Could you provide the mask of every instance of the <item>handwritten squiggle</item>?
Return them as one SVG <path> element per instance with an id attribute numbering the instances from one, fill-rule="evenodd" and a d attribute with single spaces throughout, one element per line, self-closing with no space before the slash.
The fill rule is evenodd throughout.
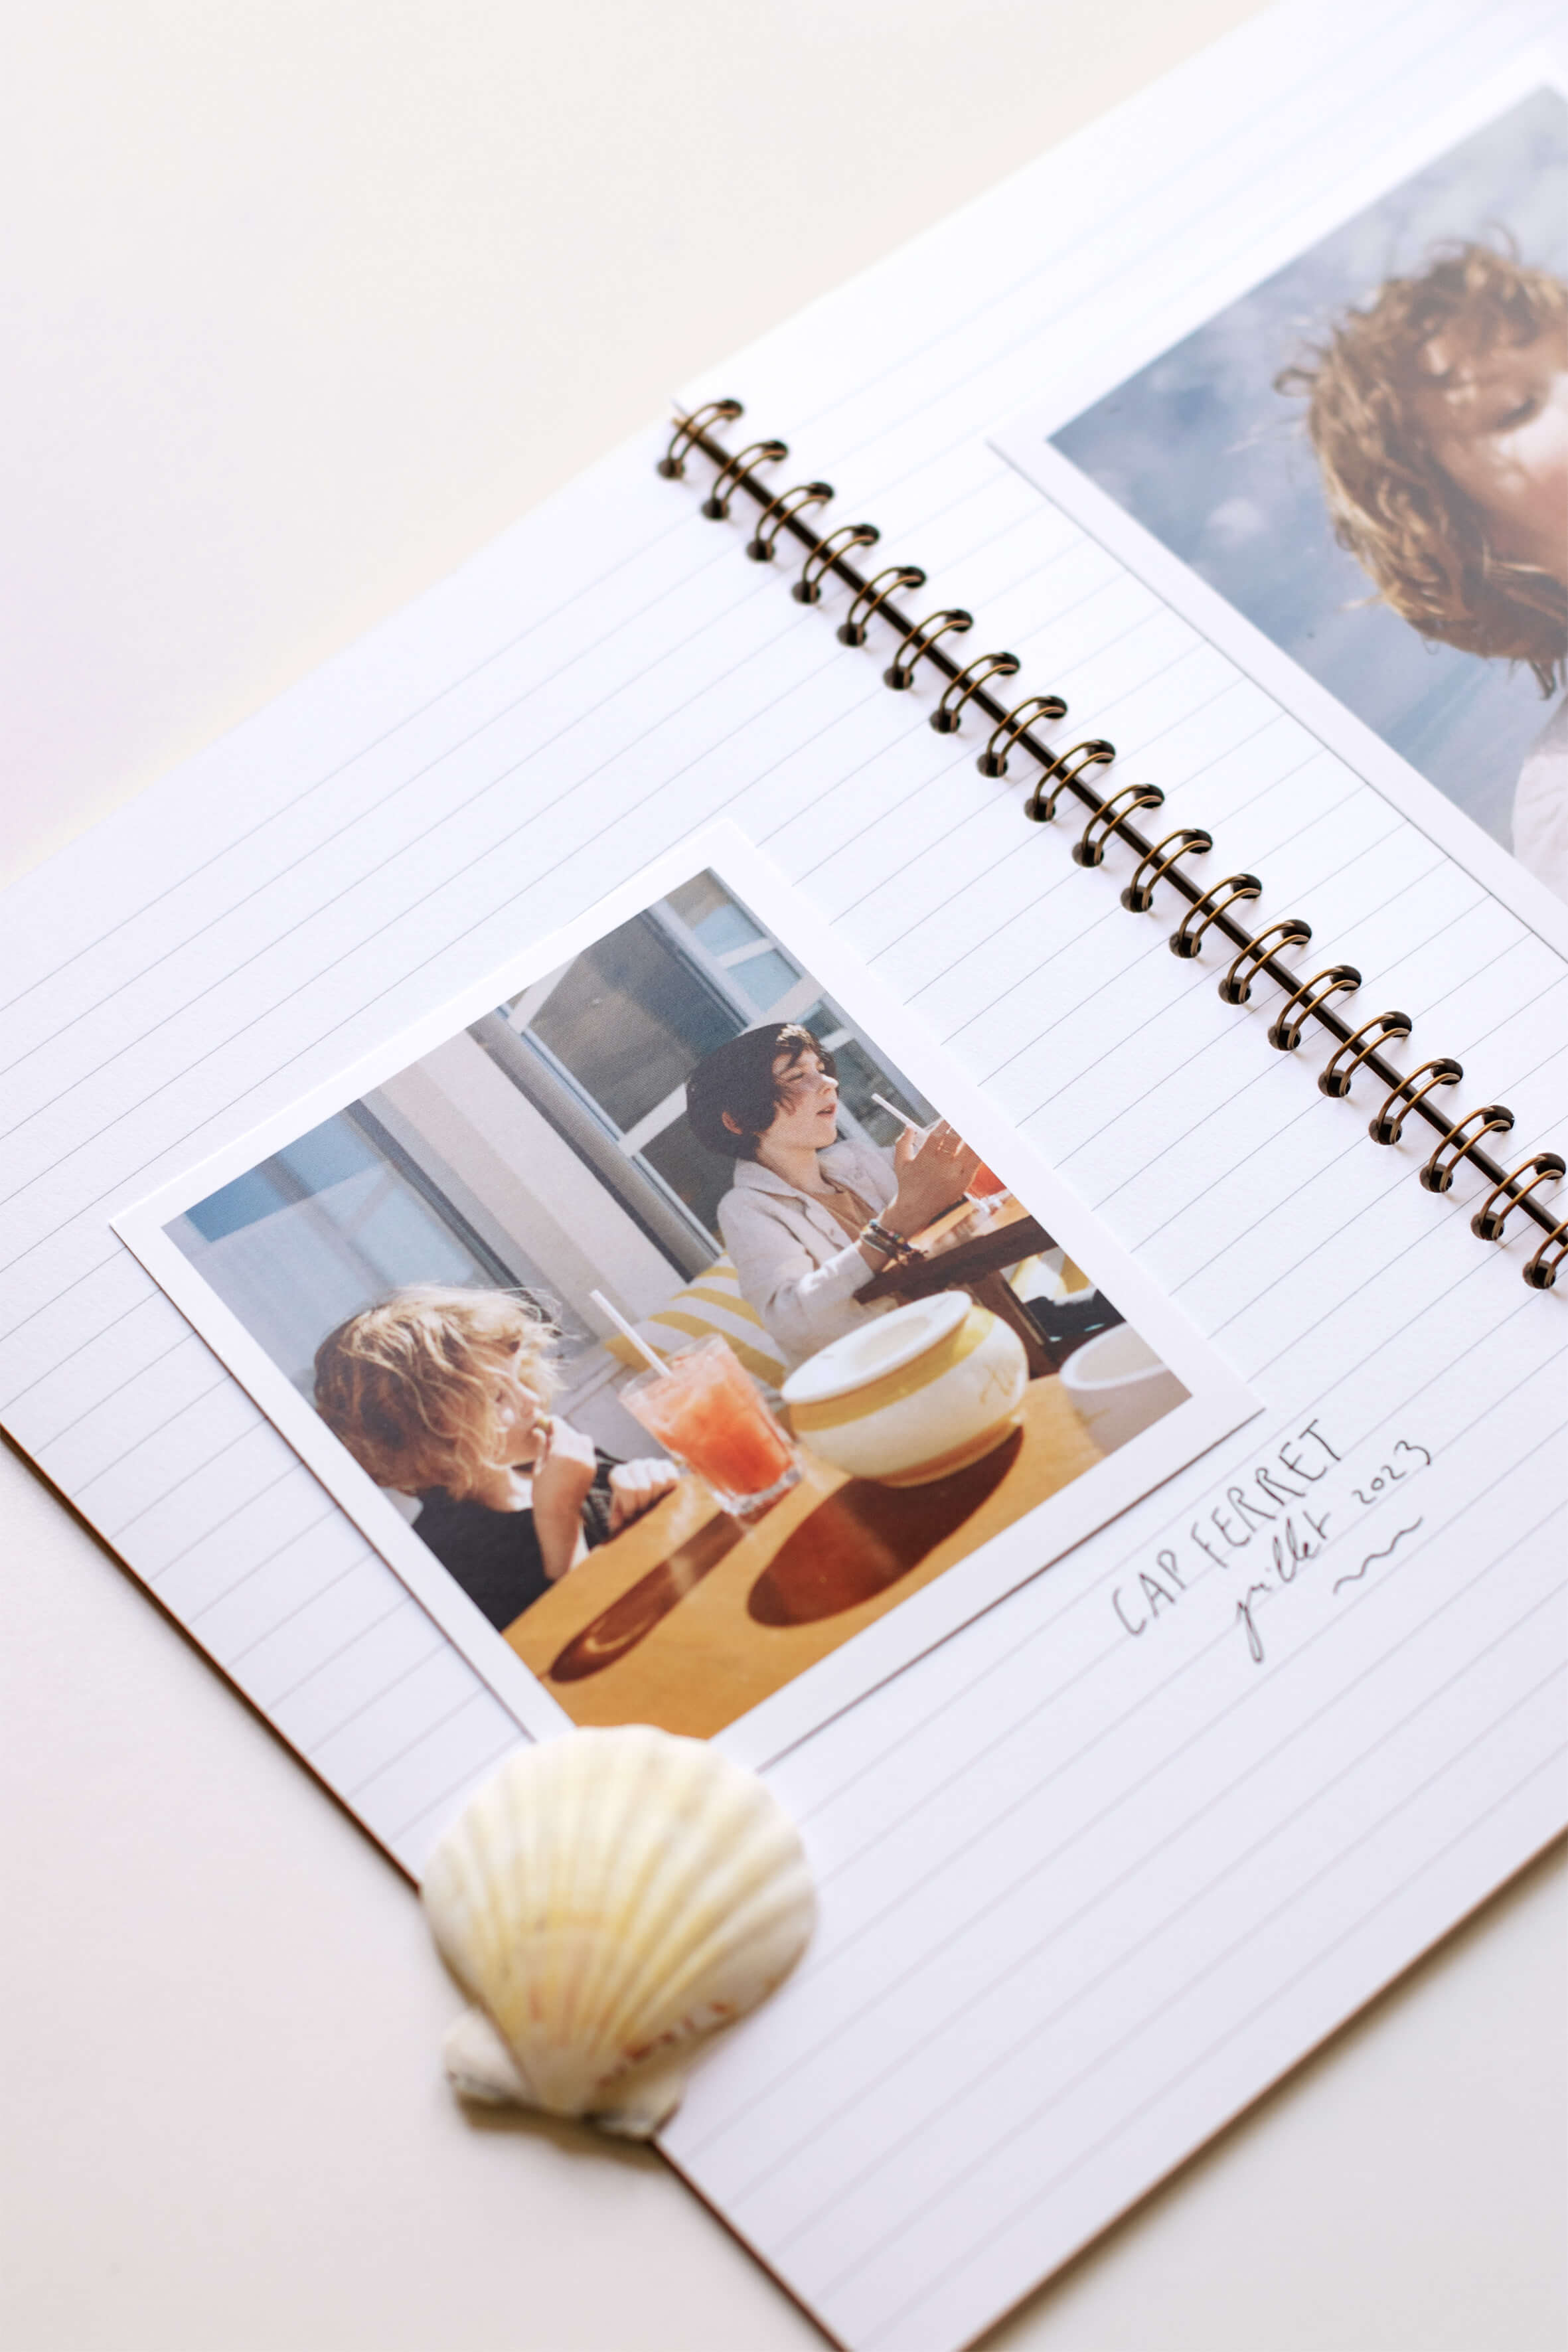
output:
<path id="1" fill-rule="evenodd" d="M 1372 1565 L 1391 1556 L 1401 1540 L 1418 1530 L 1425 1521 L 1418 1518 L 1412 1526 L 1399 1530 L 1387 1547 L 1367 1556 L 1358 1569 L 1337 1580 L 1332 1586 L 1332 1594 L 1337 1595 L 1343 1587 L 1363 1578 Z"/>

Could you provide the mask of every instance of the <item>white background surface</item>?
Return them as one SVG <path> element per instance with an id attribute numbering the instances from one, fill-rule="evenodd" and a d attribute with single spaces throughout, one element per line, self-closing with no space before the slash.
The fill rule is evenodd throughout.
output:
<path id="1" fill-rule="evenodd" d="M 732 0 L 730 6 L 342 0 L 122 0 L 13 15 L 0 104 L 5 516 L 0 865 L 15 873 L 396 605 L 739 343 L 1250 13 L 1235 0 Z M 397 2352 L 765 2352 L 822 2340 L 654 2158 L 524 2124 L 475 2127 L 445 2097 L 434 2050 L 454 2004 L 404 1882 L 95 1544 L 10 1454 L 0 1455 L 0 1759 L 5 1775 L 0 2337 L 15 2347 Z M 1000 2352 L 1387 2352 L 1556 2347 L 1563 2326 L 1564 1866 L 1543 1863 L 992 2339 Z"/>

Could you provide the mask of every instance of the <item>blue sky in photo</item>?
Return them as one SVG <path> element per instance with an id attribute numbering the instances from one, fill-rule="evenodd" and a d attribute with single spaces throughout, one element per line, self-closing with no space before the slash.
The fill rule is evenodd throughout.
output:
<path id="1" fill-rule="evenodd" d="M 1052 436 L 1053 445 L 1499 841 L 1510 847 L 1509 816 L 1521 760 L 1550 712 L 1528 670 L 1427 644 L 1392 611 L 1366 604 L 1373 586 L 1355 561 L 1334 543 L 1299 400 L 1273 391 L 1273 378 L 1350 306 L 1363 307 L 1386 277 L 1419 272 L 1435 247 L 1456 240 L 1511 241 L 1521 261 L 1568 277 L 1568 103 L 1542 89 L 1406 181 L 1135 374 Z"/>

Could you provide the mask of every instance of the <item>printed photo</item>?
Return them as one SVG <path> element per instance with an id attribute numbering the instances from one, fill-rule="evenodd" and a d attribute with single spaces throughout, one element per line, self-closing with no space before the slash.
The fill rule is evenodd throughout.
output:
<path id="1" fill-rule="evenodd" d="M 1026 1544 L 866 1663 L 879 1672 L 1086 1531 L 1251 1410 L 1246 1399 L 1077 1206 L 1012 1156 L 993 1166 L 969 1097 L 868 1008 L 871 992 L 735 845 L 564 952 L 506 976 L 459 1020 L 389 1050 L 384 1068 L 118 1222 L 122 1234 L 364 1528 L 475 1658 L 578 1723 L 649 1722 L 704 1736 L 727 1727 L 1024 1528 Z"/>
<path id="2" fill-rule="evenodd" d="M 1556 89 L 1540 88 L 1428 163 L 1066 422 L 1053 420 L 1041 438 L 1549 889 L 1568 901 L 1568 714 L 1563 698 L 1568 646 L 1568 104 Z M 1042 475 L 1015 438 L 1007 452 L 1055 495 L 1068 468 Z"/>

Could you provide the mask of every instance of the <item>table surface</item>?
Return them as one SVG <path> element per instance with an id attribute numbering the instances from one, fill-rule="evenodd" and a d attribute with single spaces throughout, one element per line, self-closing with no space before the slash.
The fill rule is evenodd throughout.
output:
<path id="1" fill-rule="evenodd" d="M 509 1628 L 506 1638 L 568 1713 L 584 1725 L 647 1720 L 673 1731 L 705 1737 L 721 1729 L 959 1562 L 1102 1458 L 1056 1377 L 1029 1383 L 1016 1429 L 978 1463 L 931 1483 L 900 1489 L 848 1476 L 803 1447 L 801 1483 L 750 1528 L 718 1513 L 701 1482 L 689 1475 L 652 1512 L 596 1550 Z"/>
<path id="2" fill-rule="evenodd" d="M 921 1255 L 920 1264 L 888 1264 L 855 1294 L 863 1301 L 887 1297 L 917 1297 L 946 1286 L 964 1286 L 982 1276 L 1009 1267 L 1053 1246 L 1049 1234 L 1018 1202 L 1008 1197 L 995 1211 L 978 1211 L 973 1204 L 954 1209 L 912 1239 Z"/>
<path id="3" fill-rule="evenodd" d="M 12 16 L 1 97 L 7 334 L 0 444 L 7 471 L 6 791 L 0 794 L 0 864 L 16 873 L 395 606 L 660 407 L 671 389 L 1253 12 L 1251 0 L 990 0 L 956 16 L 950 0 L 753 0 L 747 9 L 538 1 L 297 0 L 205 10 L 170 0 L 60 0 Z M 26 2352 L 821 2352 L 816 2332 L 653 2155 L 529 2123 L 468 2121 L 446 2096 L 435 2053 L 455 2003 L 405 1885 L 296 1760 L 15 1456 L 0 1453 L 5 1638 L 0 1643 L 0 1851 L 6 1893 L 0 2219 L 0 2341 Z M 1531 2352 L 1563 2337 L 1564 1868 L 1560 1854 L 1539 1864 L 1006 2325 L 987 2352 Z"/>

